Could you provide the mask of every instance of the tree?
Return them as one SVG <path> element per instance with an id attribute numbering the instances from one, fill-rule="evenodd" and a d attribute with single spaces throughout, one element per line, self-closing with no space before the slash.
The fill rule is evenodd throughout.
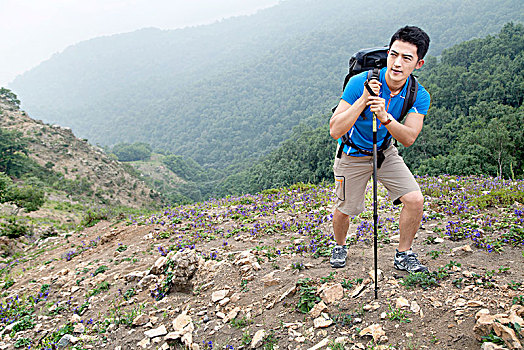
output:
<path id="1" fill-rule="evenodd" d="M 45 202 L 45 193 L 43 189 L 30 184 L 18 185 L 14 183 L 9 176 L 4 173 L 0 172 L 0 203 L 10 203 L 16 205 L 17 207 L 15 214 L 22 208 L 29 212 L 38 210 Z"/>
<path id="2" fill-rule="evenodd" d="M 14 173 L 22 170 L 20 168 L 27 153 L 27 144 L 21 133 L 16 131 L 12 131 L 0 128 L 0 172 L 4 172 L 11 175 L 17 175 Z"/>

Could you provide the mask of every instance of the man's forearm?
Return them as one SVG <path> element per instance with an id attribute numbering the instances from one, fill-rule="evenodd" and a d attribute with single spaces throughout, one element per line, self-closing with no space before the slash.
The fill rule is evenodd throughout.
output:
<path id="1" fill-rule="evenodd" d="M 404 146 L 407 147 L 411 146 L 417 138 L 421 130 L 422 126 L 423 116 L 421 115 L 415 115 L 410 118 L 410 121 L 406 120 L 405 124 L 400 123 L 392 117 L 389 117 L 393 120 L 385 126 L 393 137 Z"/>
<path id="2" fill-rule="evenodd" d="M 350 130 L 366 106 L 365 102 L 362 98 L 358 98 L 352 106 L 343 100 L 341 100 L 341 103 L 348 106 L 341 106 L 340 103 L 330 120 L 330 134 L 334 139 L 338 139 Z"/>

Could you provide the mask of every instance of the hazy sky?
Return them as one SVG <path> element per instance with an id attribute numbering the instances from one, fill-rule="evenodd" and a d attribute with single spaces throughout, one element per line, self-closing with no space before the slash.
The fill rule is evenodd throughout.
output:
<path id="1" fill-rule="evenodd" d="M 132 31 L 146 27 L 156 27 L 162 29 L 171 29 L 214 22 L 223 18 L 253 13 L 260 9 L 278 4 L 279 0 L 0 0 L 0 86 L 5 86 L 19 74 L 34 67 L 54 54 L 77 42 L 100 36 Z"/>

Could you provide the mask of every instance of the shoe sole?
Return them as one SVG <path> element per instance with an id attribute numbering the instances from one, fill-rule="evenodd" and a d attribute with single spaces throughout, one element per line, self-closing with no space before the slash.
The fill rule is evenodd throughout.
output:
<path id="1" fill-rule="evenodd" d="M 336 263 L 330 262 L 331 267 L 334 268 L 341 268 L 345 267 L 346 263 L 345 261 L 342 263 Z"/>
<path id="2" fill-rule="evenodd" d="M 397 265 L 397 263 L 394 263 L 394 267 L 398 270 L 404 271 L 408 271 L 410 273 L 425 272 L 429 272 L 429 269 L 426 268 L 425 270 L 414 272 L 409 271 L 409 270 L 402 266 Z"/>

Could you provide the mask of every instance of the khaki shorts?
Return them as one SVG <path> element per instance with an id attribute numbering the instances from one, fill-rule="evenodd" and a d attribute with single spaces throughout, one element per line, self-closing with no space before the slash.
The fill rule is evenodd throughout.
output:
<path id="1" fill-rule="evenodd" d="M 341 158 L 335 158 L 335 162 L 333 168 L 336 183 L 335 192 L 337 197 L 335 207 L 344 214 L 353 216 L 359 214 L 364 211 L 365 192 L 367 184 L 371 177 L 373 172 L 373 156 L 351 157 L 342 152 Z M 392 144 L 388 149 L 384 151 L 385 159 L 381 167 L 377 172 L 377 180 L 381 182 L 388 191 L 389 195 L 393 200 L 393 204 L 400 204 L 400 197 L 408 193 L 415 191 L 420 191 L 420 188 L 411 172 L 405 164 L 396 147 Z"/>

